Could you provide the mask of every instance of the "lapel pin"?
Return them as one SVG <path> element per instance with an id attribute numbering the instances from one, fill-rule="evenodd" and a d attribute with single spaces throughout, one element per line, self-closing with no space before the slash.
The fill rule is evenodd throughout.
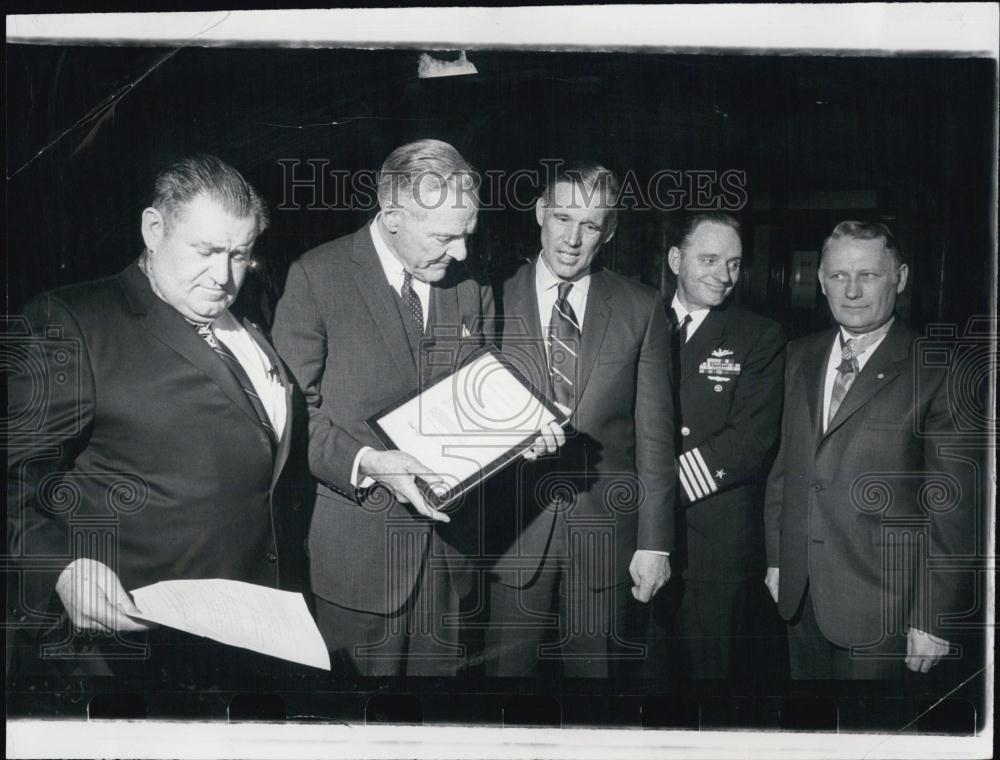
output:
<path id="1" fill-rule="evenodd" d="M 883 373 L 879 373 L 876 378 L 880 380 L 885 378 Z"/>

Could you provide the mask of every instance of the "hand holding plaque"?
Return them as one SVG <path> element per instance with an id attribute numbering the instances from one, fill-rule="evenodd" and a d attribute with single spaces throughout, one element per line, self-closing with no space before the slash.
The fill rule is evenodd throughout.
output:
<path id="1" fill-rule="evenodd" d="M 561 427 L 568 421 L 567 410 L 561 409 L 536 388 L 492 345 L 473 353 L 458 370 L 367 420 L 369 425 L 389 451 L 375 453 L 369 461 L 375 467 L 396 467 L 388 478 L 369 473 L 426 516 L 440 520 L 447 517 L 438 511 L 521 455 L 529 460 L 556 450 L 566 441 Z"/>

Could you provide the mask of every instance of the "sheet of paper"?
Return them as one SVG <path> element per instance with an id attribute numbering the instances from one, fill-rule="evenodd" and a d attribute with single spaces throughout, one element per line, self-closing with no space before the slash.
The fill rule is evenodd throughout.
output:
<path id="1" fill-rule="evenodd" d="M 412 454 L 451 487 L 478 473 L 499 457 L 555 418 L 542 401 L 526 387 L 490 352 L 462 367 L 447 380 L 438 383 L 381 418 L 378 422 L 400 449 Z"/>
<path id="2" fill-rule="evenodd" d="M 144 619 L 227 644 L 330 671 L 329 653 L 301 594 L 226 579 L 200 579 L 165 581 L 131 591 L 132 596 Z"/>

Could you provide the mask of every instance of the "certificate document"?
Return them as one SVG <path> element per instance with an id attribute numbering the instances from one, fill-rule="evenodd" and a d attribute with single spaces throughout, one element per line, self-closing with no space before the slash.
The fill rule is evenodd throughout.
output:
<path id="1" fill-rule="evenodd" d="M 427 467 L 428 473 L 440 476 L 445 487 L 434 492 L 432 500 L 438 508 L 445 506 L 502 468 L 533 443 L 543 425 L 553 421 L 565 424 L 567 415 L 536 388 L 493 346 L 486 346 L 473 353 L 458 370 L 367 420 L 368 424 L 385 446 L 409 453 Z"/>

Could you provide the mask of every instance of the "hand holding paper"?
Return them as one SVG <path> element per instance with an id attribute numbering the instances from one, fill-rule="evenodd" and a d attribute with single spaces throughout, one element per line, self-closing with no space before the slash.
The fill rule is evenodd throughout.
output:
<path id="1" fill-rule="evenodd" d="M 301 595 L 238 581 L 219 579 L 165 581 L 134 590 L 132 594 L 140 618 L 224 643 L 330 671 L 329 653 Z"/>

